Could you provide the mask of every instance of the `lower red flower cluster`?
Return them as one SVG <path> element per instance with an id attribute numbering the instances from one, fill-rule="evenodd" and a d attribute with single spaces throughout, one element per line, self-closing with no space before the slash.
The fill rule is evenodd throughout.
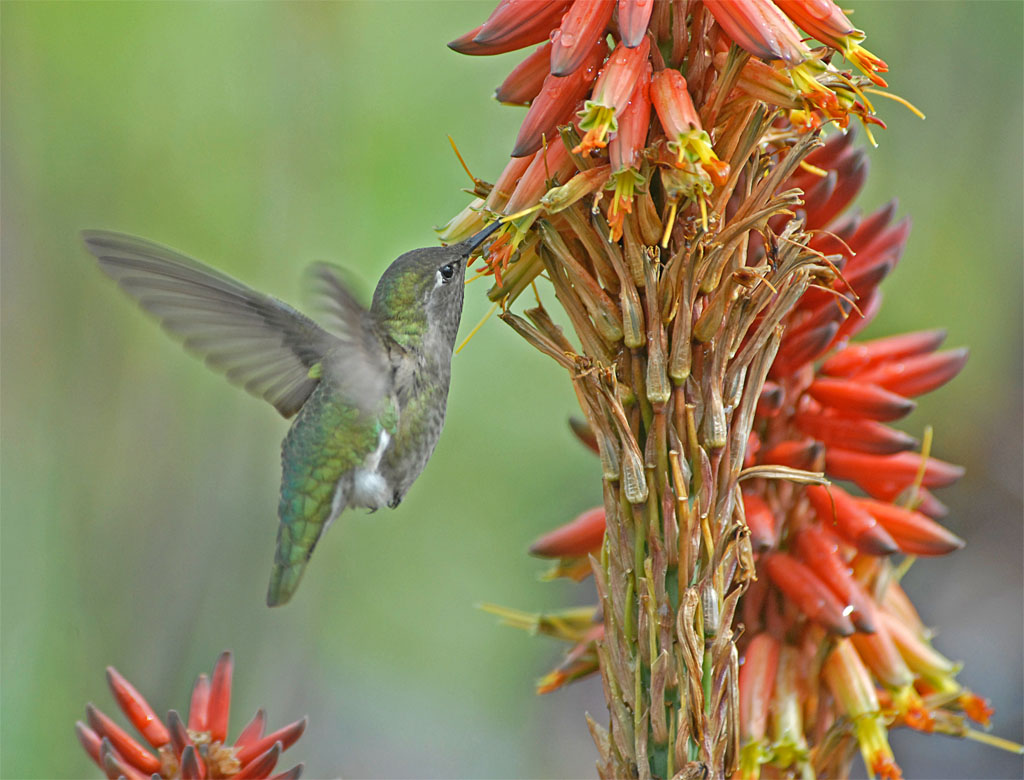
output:
<path id="1" fill-rule="evenodd" d="M 304 767 L 301 763 L 284 772 L 273 773 L 280 754 L 298 740 L 307 726 L 304 718 L 264 736 L 266 714 L 261 708 L 230 745 L 227 740 L 233 666 L 231 652 L 224 652 L 218 659 L 211 678 L 202 673 L 194 684 L 187 722 L 171 709 L 164 724 L 152 707 L 131 684 L 112 667 L 107 667 L 107 680 L 120 709 L 155 752 L 150 751 L 114 721 L 91 704 L 87 705 L 87 723 L 76 722 L 76 732 L 83 747 L 96 764 L 112 779 L 145 780 L 152 777 L 194 780 L 274 778 L 278 780 L 298 780 Z"/>

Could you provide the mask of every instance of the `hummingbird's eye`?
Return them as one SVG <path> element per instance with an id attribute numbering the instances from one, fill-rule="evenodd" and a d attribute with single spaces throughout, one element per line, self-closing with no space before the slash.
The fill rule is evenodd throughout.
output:
<path id="1" fill-rule="evenodd" d="M 439 273 L 444 282 L 450 281 L 454 276 L 458 263 L 449 263 L 439 268 Z"/>

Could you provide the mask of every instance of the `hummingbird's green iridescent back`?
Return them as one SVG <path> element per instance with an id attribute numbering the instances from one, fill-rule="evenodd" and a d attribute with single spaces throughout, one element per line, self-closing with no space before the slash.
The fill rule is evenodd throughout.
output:
<path id="1" fill-rule="evenodd" d="M 393 438 L 396 431 L 396 416 L 391 402 L 380 416 L 365 413 L 321 383 L 314 391 L 297 416 L 282 445 L 282 477 L 279 507 L 279 525 L 276 551 L 266 601 L 270 607 L 287 602 L 298 585 L 316 543 L 337 514 L 351 504 L 355 488 L 353 474 L 367 463 L 380 446 L 382 432 Z"/>

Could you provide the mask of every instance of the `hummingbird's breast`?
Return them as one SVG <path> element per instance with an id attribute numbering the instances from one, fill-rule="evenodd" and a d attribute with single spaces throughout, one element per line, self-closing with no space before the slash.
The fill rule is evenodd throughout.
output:
<path id="1" fill-rule="evenodd" d="M 391 507 L 397 506 L 413 483 L 423 471 L 435 448 L 444 424 L 450 379 L 450 353 L 440 361 L 406 361 L 396 367 L 394 396 L 398 410 L 396 434 L 385 450 L 380 465 L 380 473 L 392 487 Z"/>

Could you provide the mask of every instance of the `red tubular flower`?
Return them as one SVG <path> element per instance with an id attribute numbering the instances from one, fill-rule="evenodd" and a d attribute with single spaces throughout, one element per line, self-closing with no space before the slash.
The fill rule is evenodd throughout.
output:
<path id="1" fill-rule="evenodd" d="M 538 96 L 549 73 L 549 66 L 551 43 L 547 42 L 540 46 L 517 66 L 510 73 L 495 92 L 495 99 L 506 105 L 529 105 Z"/>
<path id="2" fill-rule="evenodd" d="M 622 237 L 625 215 L 633 212 L 633 199 L 636 186 L 646 183 L 638 169 L 641 162 L 641 153 L 645 146 L 648 132 L 651 106 L 649 91 L 651 67 L 648 63 L 646 72 L 639 80 L 629 101 L 618 117 L 618 131 L 612 138 L 609 145 L 609 158 L 614 181 L 614 192 L 609 214 L 610 237 L 612 241 L 617 241 Z"/>
<path id="3" fill-rule="evenodd" d="M 233 661 L 230 653 L 225 652 L 217 659 L 211 683 L 205 675 L 200 675 L 192 692 L 188 730 L 174 710 L 170 711 L 166 725 L 158 720 L 152 707 L 114 668 L 108 666 L 107 679 L 119 707 L 132 724 L 156 750 L 155 756 L 113 721 L 91 704 L 86 708 L 88 725 L 78 721 L 75 727 L 79 740 L 93 761 L 110 776 L 122 775 L 132 780 L 144 780 L 152 776 L 163 778 L 269 778 L 279 755 L 296 741 L 305 729 L 305 718 L 262 738 L 265 715 L 261 709 L 243 730 L 234 746 L 227 743 Z M 278 777 L 299 778 L 302 768 L 300 764 Z"/>
<path id="4" fill-rule="evenodd" d="M 587 132 L 582 141 L 573 151 L 577 153 L 585 153 L 591 150 L 605 147 L 607 133 L 617 131 L 616 115 L 624 109 L 632 94 L 637 82 L 642 76 L 647 65 L 650 48 L 649 40 L 645 38 L 638 47 L 629 48 L 620 43 L 613 51 L 597 79 L 591 99 L 585 103 L 581 116 L 580 129 Z"/>
<path id="5" fill-rule="evenodd" d="M 854 375 L 861 381 L 875 384 L 900 395 L 911 397 L 927 393 L 943 385 L 957 375 L 966 364 L 969 352 L 965 347 L 943 352 L 911 356 L 901 360 L 882 363 Z"/>
<path id="6" fill-rule="evenodd" d="M 760 458 L 761 463 L 779 465 L 802 470 L 813 470 L 824 452 L 824 445 L 820 442 L 810 439 L 800 439 L 796 440 L 785 440 L 764 451 Z"/>
<path id="7" fill-rule="evenodd" d="M 594 578 L 601 606 L 541 616 L 488 606 L 508 623 L 572 643 L 564 660 L 539 683 L 543 693 L 600 670 L 611 717 L 608 731 L 592 723 L 602 777 L 686 773 L 681 761 L 697 761 L 721 776 L 845 776 L 857 741 L 872 776 L 899 777 L 885 733 L 892 724 L 965 735 L 964 713 L 987 717 L 983 703 L 955 682 L 956 667 L 931 647 L 925 627 L 898 585 L 892 554 L 941 555 L 963 542 L 933 520 L 946 510 L 930 491 L 958 479 L 963 469 L 920 453 L 915 438 L 884 425 L 910 413 L 916 396 L 938 387 L 963 369 L 966 350 L 937 351 L 945 333 L 928 331 L 850 344 L 881 308 L 880 285 L 900 260 L 911 227 L 891 203 L 863 217 L 848 211 L 868 176 L 867 156 L 846 133 L 819 144 L 807 132 L 847 126 L 851 115 L 878 124 L 858 78 L 835 68 L 829 48 L 808 49 L 790 18 L 880 82 L 885 65 L 858 46 L 863 36 L 830 0 L 703 0 L 702 4 L 620 0 L 610 23 L 611 1 L 576 0 L 564 18 L 543 17 L 554 42 L 540 47 L 499 88 L 499 98 L 530 104 L 513 159 L 478 210 L 458 219 L 458 231 L 478 222 L 477 213 L 515 215 L 491 246 L 488 262 L 500 283 L 487 294 L 507 306 L 538 274 L 551 282 L 578 339 L 572 343 L 542 308 L 502 315 L 525 339 L 568 369 L 588 422 L 573 429 L 601 458 L 605 504 L 540 538 L 530 552 L 557 560 L 545 577 Z M 504 1 L 466 47 L 501 47 L 539 35 L 540 24 Z M 557 131 L 582 99 L 587 101 L 577 129 L 586 134 L 570 154 Z M 849 480 L 870 497 L 856 498 L 837 484 Z M 103 745 L 83 734 L 88 751 L 103 753 Z M 737 167 L 732 176 L 710 139 Z M 736 59 L 733 42 L 756 56 Z M 602 204 L 600 188 L 615 190 Z"/>
<path id="8" fill-rule="evenodd" d="M 582 556 L 600 549 L 605 534 L 605 510 L 602 505 L 583 512 L 572 521 L 542 536 L 529 547 L 530 554 L 549 558 Z"/>
<path id="9" fill-rule="evenodd" d="M 837 352 L 822 364 L 822 373 L 831 376 L 851 376 L 884 361 L 894 361 L 934 351 L 942 344 L 946 336 L 946 330 L 937 329 L 897 335 L 851 345 Z"/>
<path id="10" fill-rule="evenodd" d="M 901 777 L 886 736 L 885 728 L 881 720 L 879 703 L 871 676 L 850 640 L 840 640 L 827 658 L 823 668 L 823 676 L 840 704 L 844 713 L 854 725 L 856 736 L 869 772 L 887 780 L 895 780 Z"/>
<path id="11" fill-rule="evenodd" d="M 889 71 L 886 63 L 858 45 L 867 36 L 861 31 L 856 29 L 838 6 L 831 0 L 775 0 L 775 2 L 789 18 L 810 35 L 819 41 L 840 51 L 875 83 L 880 86 L 887 86 L 885 81 L 876 73 Z"/>
<path id="12" fill-rule="evenodd" d="M 550 30 L 557 24 L 568 4 L 568 0 L 502 0 L 486 21 L 469 36 L 463 36 L 448 44 L 450 48 L 461 53 L 475 55 L 496 54 L 521 48 L 547 40 Z"/>
<path id="13" fill-rule="evenodd" d="M 921 465 L 921 457 L 913 453 L 901 453 L 889 456 L 870 455 L 832 447 L 826 452 L 826 470 L 834 477 L 853 481 L 871 494 L 869 487 L 888 484 L 907 486 L 913 482 Z M 933 458 L 928 458 L 924 470 L 922 484 L 927 487 L 942 487 L 950 485 L 963 476 L 964 471 L 962 467 Z"/>
<path id="14" fill-rule="evenodd" d="M 619 32 L 624 45 L 631 48 L 638 46 L 646 34 L 654 5 L 654 0 L 618 0 L 617 5 Z"/>
<path id="15" fill-rule="evenodd" d="M 774 548 L 777 542 L 776 520 L 773 513 L 765 500 L 759 495 L 755 493 L 742 493 L 745 520 L 751 534 L 751 543 L 755 552 L 762 552 Z"/>
<path id="16" fill-rule="evenodd" d="M 539 94 L 533 102 L 519 130 L 512 153 L 513 158 L 527 156 L 540 149 L 545 136 L 550 144 L 560 145 L 560 140 L 555 132 L 556 125 L 570 122 L 579 103 L 588 92 L 608 51 L 606 43 L 599 39 L 591 47 L 583 63 L 571 75 L 560 77 L 550 74 L 545 78 Z"/>
<path id="17" fill-rule="evenodd" d="M 740 732 L 742 743 L 739 773 L 739 778 L 758 778 L 761 764 L 767 763 L 770 757 L 766 735 L 781 646 L 779 642 L 767 633 L 759 633 L 753 637 L 746 649 L 738 681 L 739 698 Z"/>
<path id="18" fill-rule="evenodd" d="M 769 0 L 704 0 L 704 4 L 732 40 L 742 48 L 754 55 L 766 60 L 781 59 L 789 66 L 797 65 L 809 57 L 810 52 L 790 20 Z"/>
<path id="19" fill-rule="evenodd" d="M 860 379 L 850 380 L 823 377 L 815 380 L 807 389 L 807 394 L 837 415 L 881 421 L 892 421 L 902 418 L 916 407 L 916 403 L 896 393 Z"/>
<path id="20" fill-rule="evenodd" d="M 898 546 L 876 519 L 855 503 L 854 498 L 836 485 L 829 488 L 811 484 L 805 491 L 821 523 L 830 528 L 834 528 L 840 536 L 863 552 L 872 555 L 888 555 L 898 551 Z"/>
<path id="21" fill-rule="evenodd" d="M 853 609 L 848 615 L 858 631 L 870 633 L 875 631 L 874 611 L 870 598 L 854 579 L 847 564 L 842 558 L 839 545 L 834 537 L 821 526 L 810 525 L 800 530 L 795 537 L 795 550 L 802 560 L 828 585 L 844 604 Z"/>
<path id="22" fill-rule="evenodd" d="M 796 425 L 807 435 L 812 436 L 826 444 L 841 446 L 860 452 L 884 455 L 893 454 L 916 448 L 918 441 L 907 434 L 870 420 L 832 416 L 805 409 L 798 412 L 794 418 Z"/>
<path id="23" fill-rule="evenodd" d="M 803 614 L 829 631 L 842 636 L 850 636 L 856 631 L 846 613 L 846 607 L 826 584 L 807 566 L 787 553 L 774 553 L 765 558 L 765 570 L 772 581 Z"/>
<path id="24" fill-rule="evenodd" d="M 599 41 L 603 42 L 603 37 L 614 8 L 613 3 L 608 0 L 574 0 L 558 28 L 551 33 L 552 46 L 550 64 L 551 74 L 555 76 L 567 76 L 577 70 L 588 58 L 588 54 Z"/>
<path id="25" fill-rule="evenodd" d="M 926 556 L 943 555 L 965 547 L 964 541 L 922 513 L 897 506 L 893 504 L 866 498 L 854 499 L 858 505 L 876 518 L 893 538 L 903 553 Z"/>

